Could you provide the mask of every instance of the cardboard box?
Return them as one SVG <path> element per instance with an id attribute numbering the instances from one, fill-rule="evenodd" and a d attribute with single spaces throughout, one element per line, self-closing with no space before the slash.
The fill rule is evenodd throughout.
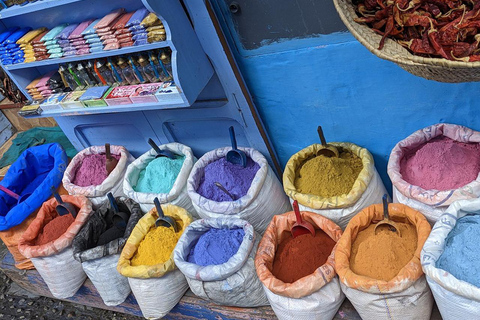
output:
<path id="1" fill-rule="evenodd" d="M 132 104 L 132 102 L 130 98 L 131 95 L 135 93 L 135 91 L 138 87 L 138 85 L 132 85 L 128 86 L 119 86 L 112 89 L 109 93 L 105 99 L 106 102 L 109 106 L 118 105 Z"/>
<path id="2" fill-rule="evenodd" d="M 69 109 L 84 108 L 84 104 L 80 101 L 78 99 L 84 94 L 86 90 L 77 90 L 71 92 L 67 94 L 61 102 L 61 106 L 65 109 Z"/>
<path id="3" fill-rule="evenodd" d="M 96 107 L 107 106 L 107 104 L 104 99 L 107 95 L 109 92 L 109 86 L 103 86 L 99 87 L 93 87 L 86 90 L 85 92 L 79 99 L 85 106 L 86 107 Z"/>
<path id="4" fill-rule="evenodd" d="M 159 103 L 167 103 L 172 104 L 176 103 L 180 104 L 184 102 L 182 98 L 179 93 L 181 93 L 180 92 L 177 86 L 172 82 L 166 82 L 162 84 L 162 85 L 159 89 L 155 94 Z"/>
<path id="5" fill-rule="evenodd" d="M 40 104 L 40 106 L 43 111 L 52 110 L 60 110 L 62 109 L 61 102 L 63 99 L 67 94 L 68 93 L 58 93 L 50 96 Z"/>
<path id="6" fill-rule="evenodd" d="M 145 103 L 158 102 L 157 98 L 156 98 L 155 94 L 162 85 L 163 83 L 159 82 L 161 83 L 156 83 L 142 84 L 138 85 L 138 87 L 135 91 L 135 93 L 130 96 L 132 103 Z"/>

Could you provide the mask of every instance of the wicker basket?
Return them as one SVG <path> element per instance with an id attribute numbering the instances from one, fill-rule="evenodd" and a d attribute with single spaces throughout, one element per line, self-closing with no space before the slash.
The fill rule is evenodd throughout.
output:
<path id="1" fill-rule="evenodd" d="M 395 63 L 405 70 L 417 76 L 436 81 L 453 83 L 466 82 L 473 82 L 480 81 L 480 62 L 474 62 L 452 61 L 442 58 L 426 58 L 414 55 L 395 41 L 388 38 L 385 40 L 385 44 L 382 50 L 377 50 L 382 36 L 377 34 L 369 27 L 354 21 L 358 16 L 355 11 L 354 6 L 350 0 L 333 0 L 335 6 L 342 20 L 354 37 L 360 42 L 371 52 L 381 58 Z"/>

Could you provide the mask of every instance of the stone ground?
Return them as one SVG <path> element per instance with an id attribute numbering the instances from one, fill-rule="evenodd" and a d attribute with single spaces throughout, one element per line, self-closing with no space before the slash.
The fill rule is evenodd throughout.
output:
<path id="1" fill-rule="evenodd" d="M 0 271 L 0 320 L 12 320 L 23 319 L 28 320 L 32 319 L 47 320 L 67 320 L 71 319 L 80 320 L 138 320 L 143 318 L 85 306 L 45 297 L 34 295 L 23 289 L 11 281 L 4 273 Z M 3 258 L 6 249 L 2 241 L 0 241 L 0 258 Z"/>

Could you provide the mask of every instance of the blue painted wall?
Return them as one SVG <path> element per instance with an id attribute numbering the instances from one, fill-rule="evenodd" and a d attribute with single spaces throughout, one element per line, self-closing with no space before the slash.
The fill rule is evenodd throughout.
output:
<path id="1" fill-rule="evenodd" d="M 477 115 L 480 105 L 480 83 L 449 84 L 426 80 L 408 73 L 393 63 L 381 59 L 372 54 L 348 33 L 336 33 L 313 38 L 288 40 L 249 51 L 238 49 L 236 58 L 282 164 L 284 166 L 292 154 L 306 146 L 319 141 L 316 131 L 317 125 L 322 125 L 327 141 L 348 141 L 367 148 L 374 156 L 377 168 L 389 191 L 391 184 L 386 171 L 389 154 L 396 143 L 418 129 L 439 122 L 457 123 L 480 131 L 480 119 Z"/>

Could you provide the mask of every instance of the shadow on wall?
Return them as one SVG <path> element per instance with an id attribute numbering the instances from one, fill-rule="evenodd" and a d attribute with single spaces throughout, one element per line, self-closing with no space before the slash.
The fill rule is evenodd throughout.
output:
<path id="1" fill-rule="evenodd" d="M 455 123 L 480 131 L 480 117 L 475 116 L 480 106 L 480 100 L 476 99 L 480 90 L 480 83 L 447 84 L 428 80 L 410 74 L 391 62 L 383 60 L 372 54 L 349 34 L 343 32 L 309 38 L 286 40 L 248 51 L 244 49 L 235 52 L 238 63 L 283 167 L 292 154 L 313 143 L 318 143 L 317 126 L 322 125 L 327 140 L 351 142 L 366 148 L 374 155 L 376 166 L 387 188 L 391 193 L 391 184 L 386 171 L 389 154 L 396 143 L 417 130 L 439 122 Z M 232 48 L 239 47 L 237 42 Z"/>

